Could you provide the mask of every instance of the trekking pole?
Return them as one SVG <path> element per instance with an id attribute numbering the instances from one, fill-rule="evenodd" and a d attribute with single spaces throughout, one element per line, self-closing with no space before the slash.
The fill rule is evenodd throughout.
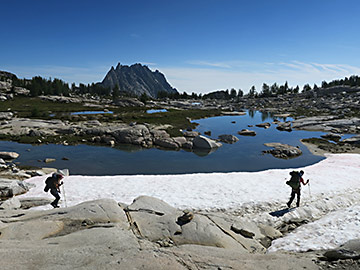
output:
<path id="1" fill-rule="evenodd" d="M 58 172 L 64 176 L 69 176 L 69 170 L 67 169 L 61 169 L 63 170 L 58 170 Z M 65 190 L 64 185 L 62 185 L 62 189 L 65 205 L 65 207 L 67 207 L 67 203 L 65 194 Z"/>
<path id="2" fill-rule="evenodd" d="M 308 182 L 309 193 L 310 199 L 311 197 L 311 191 L 310 186 L 310 182 Z"/>
<path id="3" fill-rule="evenodd" d="M 65 193 L 64 185 L 62 185 L 62 190 L 65 204 L 65 207 L 67 207 L 67 203 Z"/>

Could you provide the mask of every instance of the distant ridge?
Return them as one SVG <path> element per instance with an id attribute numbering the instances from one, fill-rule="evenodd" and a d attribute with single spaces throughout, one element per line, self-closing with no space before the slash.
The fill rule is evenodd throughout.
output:
<path id="1" fill-rule="evenodd" d="M 0 71 L 0 77 L 3 78 L 7 78 L 11 79 L 16 78 L 18 77 L 14 74 L 6 71 Z"/>
<path id="2" fill-rule="evenodd" d="M 148 97 L 157 98 L 159 92 L 165 92 L 171 94 L 177 93 L 177 90 L 170 85 L 163 74 L 157 70 L 153 72 L 147 66 L 137 63 L 130 66 L 118 64 L 115 69 L 113 66 L 100 84 L 106 88 L 114 89 L 118 85 L 120 92 L 124 93 L 125 92 L 133 95 L 140 96 L 145 93 Z"/>

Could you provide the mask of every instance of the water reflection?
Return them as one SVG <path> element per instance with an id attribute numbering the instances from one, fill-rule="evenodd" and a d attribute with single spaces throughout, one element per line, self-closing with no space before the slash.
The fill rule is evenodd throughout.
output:
<path id="1" fill-rule="evenodd" d="M 249 111 L 248 109 L 248 115 L 252 118 L 254 118 L 255 114 L 256 111 L 250 109 Z"/>
<path id="2" fill-rule="evenodd" d="M 209 155 L 217 150 L 219 148 L 214 148 L 212 149 L 193 149 L 193 153 L 198 156 L 200 157 L 204 157 Z"/>
<path id="3" fill-rule="evenodd" d="M 287 118 L 288 117 L 277 117 L 275 112 L 269 112 L 265 111 L 259 112 L 258 111 L 249 109 L 248 111 L 248 115 L 252 118 L 254 118 L 258 112 L 260 115 L 261 121 L 263 122 L 269 119 L 273 120 L 278 119 L 280 119 L 285 122 Z"/>

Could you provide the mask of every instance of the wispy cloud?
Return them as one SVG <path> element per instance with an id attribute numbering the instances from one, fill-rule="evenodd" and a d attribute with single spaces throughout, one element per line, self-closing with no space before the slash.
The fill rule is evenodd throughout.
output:
<path id="1" fill-rule="evenodd" d="M 158 67 L 166 76 L 170 83 L 180 91 L 203 93 L 221 89 L 241 89 L 246 92 L 249 90 L 252 85 L 255 85 L 257 90 L 260 91 L 263 83 L 272 84 L 275 82 L 281 84 L 288 82 L 290 86 L 294 86 L 298 85 L 301 87 L 305 84 L 316 84 L 320 85 L 322 81 L 329 81 L 351 75 L 356 74 L 360 74 L 360 67 L 342 64 L 307 63 L 299 61 L 290 61 L 292 62 L 266 63 L 258 63 L 260 62 L 247 63 L 242 66 L 237 61 L 238 66 L 234 65 L 227 69 L 221 68 L 208 68 L 204 67 L 200 68 L 187 68 L 165 67 Z"/>
<path id="2" fill-rule="evenodd" d="M 142 65 L 153 66 L 157 66 L 157 63 L 149 62 L 138 62 L 141 63 Z"/>
<path id="3" fill-rule="evenodd" d="M 188 64 L 197 66 L 210 67 L 227 68 L 231 68 L 231 65 L 229 63 L 225 62 L 214 62 L 202 61 L 195 60 L 191 61 L 187 61 Z"/>

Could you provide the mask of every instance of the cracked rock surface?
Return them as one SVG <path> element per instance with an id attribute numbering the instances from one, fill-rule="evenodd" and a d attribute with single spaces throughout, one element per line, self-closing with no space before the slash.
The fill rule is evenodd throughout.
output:
<path id="1" fill-rule="evenodd" d="M 259 229 L 255 224 L 239 220 L 239 217 L 230 216 L 223 213 L 202 213 L 176 209 L 159 199 L 140 195 L 132 204 L 127 206 L 110 199 L 102 199 L 85 202 L 72 207 L 40 211 L 19 209 L 0 211 L 0 243 L 1 269 L 144 269 L 319 269 L 310 255 L 274 253 L 265 255 L 266 247 L 262 244 L 265 238 L 270 238 L 263 228 Z M 282 236 L 271 231 L 271 237 Z"/>

